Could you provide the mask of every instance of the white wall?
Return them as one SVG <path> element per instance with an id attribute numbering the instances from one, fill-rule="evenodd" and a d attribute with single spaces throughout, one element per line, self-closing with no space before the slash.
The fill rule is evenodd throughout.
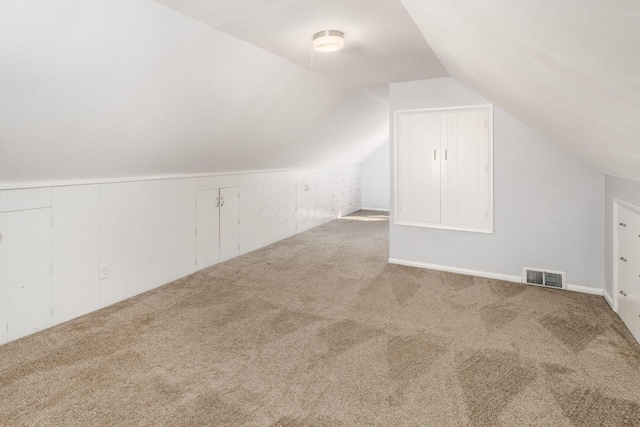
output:
<path id="1" fill-rule="evenodd" d="M 337 168 L 277 171 L 209 176 L 46 187 L 31 189 L 12 189 L 0 191 L 0 344 L 13 340 L 160 286 L 197 271 L 196 196 L 198 190 L 237 187 L 239 195 L 238 255 L 244 254 L 356 210 L 360 208 L 360 169 L 357 165 Z M 102 265 L 108 265 L 108 278 L 99 278 Z M 301 179 L 309 190 L 300 192 L 295 186 Z M 304 210 L 299 209 L 303 205 L 300 194 L 304 195 Z"/>
<path id="2" fill-rule="evenodd" d="M 522 268 L 527 267 L 566 271 L 568 284 L 600 289 L 604 289 L 604 175 L 536 132 L 496 106 L 494 112 L 494 234 L 485 234 L 390 225 L 390 258 L 406 262 L 422 263 L 490 273 L 515 280 L 522 275 Z M 391 113 L 396 110 L 488 104 L 486 100 L 452 78 L 392 84 L 390 88 Z"/>
<path id="3" fill-rule="evenodd" d="M 362 163 L 362 206 L 364 209 L 385 210 L 390 209 L 390 145 L 387 141 Z"/>
<path id="4" fill-rule="evenodd" d="M 360 163 L 388 137 L 387 105 L 366 96 L 150 0 L 4 0 L 0 2 L 0 118 L 0 184 L 86 179 L 311 167 Z"/>
<path id="5" fill-rule="evenodd" d="M 605 176 L 605 218 L 604 226 L 605 234 L 605 271 L 606 276 L 605 285 L 605 295 L 610 302 L 612 302 L 613 292 L 613 284 L 614 280 L 613 273 L 613 257 L 614 253 L 613 242 L 614 227 L 615 227 L 613 215 L 613 199 L 615 198 L 640 207 L 640 182 L 623 179 L 610 176 Z"/>

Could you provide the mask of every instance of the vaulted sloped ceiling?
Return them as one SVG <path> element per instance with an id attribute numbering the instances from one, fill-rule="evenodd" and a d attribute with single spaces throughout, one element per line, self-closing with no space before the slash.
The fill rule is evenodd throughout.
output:
<path id="1" fill-rule="evenodd" d="M 539 131 L 585 159 L 607 174 L 640 181 L 640 3 L 636 0 L 476 0 L 472 1 L 432 0 L 402 0 L 431 47 L 452 77 L 460 81 Z"/>
<path id="2" fill-rule="evenodd" d="M 291 168 L 360 162 L 388 138 L 388 106 L 288 61 L 149 0 L 8 0 L 0 2 L 0 183 L 69 180 L 112 177 L 219 172 L 279 168 Z"/>

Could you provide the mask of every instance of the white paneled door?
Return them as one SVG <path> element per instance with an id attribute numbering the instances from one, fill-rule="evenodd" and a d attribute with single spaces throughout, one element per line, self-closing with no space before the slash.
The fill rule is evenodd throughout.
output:
<path id="1" fill-rule="evenodd" d="M 615 226 L 616 232 L 615 247 L 615 273 L 617 289 L 617 305 L 618 313 L 636 339 L 640 342 L 640 209 L 617 201 L 615 205 Z"/>
<path id="2" fill-rule="evenodd" d="M 8 272 L 8 222 L 8 213 L 0 213 L 0 344 L 3 344 L 7 342 L 7 314 Z"/>
<path id="3" fill-rule="evenodd" d="M 396 111 L 395 132 L 395 174 L 396 180 L 395 203 L 395 222 L 400 225 L 431 227 L 470 231 L 493 232 L 492 183 L 492 116 L 490 106 L 441 109 L 437 110 Z"/>
<path id="4" fill-rule="evenodd" d="M 219 262 L 220 258 L 220 233 L 219 229 L 220 225 L 220 201 L 218 189 L 198 191 L 197 196 L 197 264 L 198 269 L 202 269 L 215 264 Z"/>
<path id="5" fill-rule="evenodd" d="M 231 187 L 229 188 L 222 188 L 219 190 L 220 204 L 220 231 L 219 235 L 220 241 L 219 258 L 221 262 L 238 256 L 239 252 L 239 196 L 238 187 Z"/>
<path id="6" fill-rule="evenodd" d="M 13 340 L 46 328 L 51 326 L 51 275 L 52 271 L 51 254 L 51 208 L 44 208 L 10 212 L 7 215 L 8 274 L 7 317 L 8 340 Z"/>
<path id="7" fill-rule="evenodd" d="M 397 156 L 397 173 L 398 185 L 402 190 L 398 192 L 399 201 L 398 220 L 415 222 L 440 223 L 441 159 L 442 155 L 441 144 L 441 113 L 430 113 L 422 112 L 418 113 L 399 115 L 396 122 L 397 140 L 396 144 Z"/>

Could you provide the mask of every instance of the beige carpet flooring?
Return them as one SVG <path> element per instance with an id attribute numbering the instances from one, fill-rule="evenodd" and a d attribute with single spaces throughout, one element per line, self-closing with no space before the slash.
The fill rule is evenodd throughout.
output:
<path id="1" fill-rule="evenodd" d="M 640 426 L 640 348 L 623 324 L 600 297 L 386 264 L 388 224 L 386 217 L 370 212 L 361 212 L 198 273 L 139 296 L 59 326 L 0 347 L 0 426 L 59 426 L 126 425 L 159 426 L 466 426 Z"/>

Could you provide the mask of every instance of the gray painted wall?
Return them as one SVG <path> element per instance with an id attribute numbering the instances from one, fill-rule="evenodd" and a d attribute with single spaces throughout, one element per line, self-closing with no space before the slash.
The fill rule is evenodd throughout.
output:
<path id="1" fill-rule="evenodd" d="M 387 141 L 366 160 L 363 162 L 361 171 L 362 181 L 362 194 L 361 207 L 366 208 L 385 210 L 389 210 L 390 206 L 390 143 Z"/>
<path id="2" fill-rule="evenodd" d="M 615 297 L 613 294 L 613 231 L 614 227 L 613 208 L 613 199 L 616 198 L 640 207 L 640 182 L 623 179 L 610 176 L 605 176 L 605 221 L 604 225 L 605 233 L 605 292 L 611 297 Z"/>
<path id="3" fill-rule="evenodd" d="M 565 271 L 570 284 L 602 289 L 604 285 L 604 175 L 594 168 L 544 137 L 496 106 L 494 110 L 494 234 L 485 234 L 393 225 L 393 220 L 390 227 L 390 258 L 521 277 L 523 267 L 529 267 Z M 390 88 L 391 115 L 395 110 L 488 104 L 488 101 L 452 78 L 421 81 L 392 84 Z M 393 123 L 391 134 L 393 145 Z"/>

